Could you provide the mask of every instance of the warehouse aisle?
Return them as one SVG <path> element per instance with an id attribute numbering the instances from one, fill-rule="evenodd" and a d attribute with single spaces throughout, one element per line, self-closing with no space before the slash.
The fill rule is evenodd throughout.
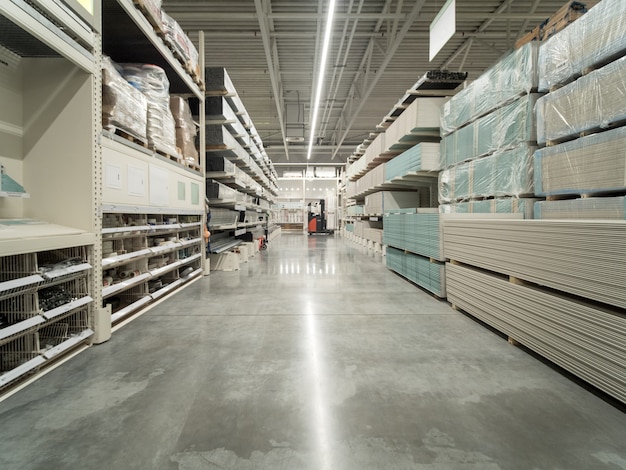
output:
<path id="1" fill-rule="evenodd" d="M 88 350 L 0 404 L 0 460 L 1 469 L 105 469 L 380 470 L 439 469 L 443 470 L 626 469 L 626 415 L 490 331 L 388 271 L 377 257 L 339 238 L 285 235 L 266 252 L 259 254 L 237 272 L 211 274 L 117 332 L 108 343 Z"/>

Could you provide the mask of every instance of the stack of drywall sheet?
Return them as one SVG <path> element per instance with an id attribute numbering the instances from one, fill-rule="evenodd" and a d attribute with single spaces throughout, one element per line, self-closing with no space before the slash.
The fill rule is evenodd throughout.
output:
<path id="1" fill-rule="evenodd" d="M 347 176 L 351 181 L 355 181 L 362 176 L 362 172 L 366 170 L 367 166 L 365 157 L 361 157 L 361 158 L 348 166 L 347 171 Z"/>
<path id="2" fill-rule="evenodd" d="M 576 137 L 582 132 L 608 127 L 626 120 L 626 56 L 580 78 L 574 82 L 546 95 L 537 101 L 537 139 L 539 143 L 543 143 Z"/>
<path id="3" fill-rule="evenodd" d="M 537 70 L 537 43 L 530 43 L 514 51 L 487 71 L 471 84 L 449 100 L 443 105 L 441 124 L 442 135 L 446 135 L 461 127 L 465 124 L 497 108 L 518 96 L 528 93 L 537 88 L 538 79 Z"/>
<path id="4" fill-rule="evenodd" d="M 348 206 L 346 209 L 346 214 L 349 216 L 356 216 L 363 215 L 364 213 L 364 206 L 362 205 L 351 205 L 353 206 Z"/>
<path id="5" fill-rule="evenodd" d="M 540 49 L 538 66 L 540 75 L 539 86 L 541 90 L 547 91 L 553 87 L 568 81 L 584 72 L 586 68 L 599 64 L 606 63 L 623 54 L 626 49 L 626 2 L 622 0 L 603 0 L 582 17 L 554 36 L 543 43 Z"/>
<path id="6" fill-rule="evenodd" d="M 526 218 L 533 218 L 534 203 L 538 200 L 534 198 L 524 198 L 508 197 L 506 198 L 499 198 L 467 201 L 448 204 L 443 204 L 439 206 L 439 212 L 443 214 L 463 213 L 482 214 L 521 214 Z"/>
<path id="7" fill-rule="evenodd" d="M 626 190 L 626 126 L 608 131 L 583 137 L 576 140 L 538 150 L 535 154 L 535 188 L 538 195 L 580 194 L 598 192 L 621 191 Z"/>
<path id="8" fill-rule="evenodd" d="M 585 298 L 626 309 L 626 227 L 626 221 L 546 220 L 505 220 L 454 218 L 445 217 L 444 222 L 444 242 L 446 258 L 493 271 Z"/>
<path id="9" fill-rule="evenodd" d="M 364 160 L 366 168 L 372 168 L 380 163 L 382 156 L 386 149 L 385 144 L 386 138 L 385 133 L 379 133 L 374 139 L 367 148 L 364 155 L 360 160 Z M 386 157 L 387 159 L 391 157 Z"/>
<path id="10" fill-rule="evenodd" d="M 447 264 L 446 269 L 447 298 L 451 303 L 483 321 L 534 351 L 621 401 L 626 403 L 626 349 L 624 345 L 626 334 L 626 316 L 623 310 L 615 310 L 549 292 L 532 286 L 516 284 L 497 276 L 465 266 Z"/>
<path id="11" fill-rule="evenodd" d="M 386 138 L 384 148 L 388 151 L 410 147 L 421 141 L 439 141 L 440 129 L 439 130 L 441 109 L 447 98 L 433 98 L 417 97 L 400 115 L 385 131 Z"/>
<path id="12" fill-rule="evenodd" d="M 409 280 L 433 293 L 439 297 L 445 298 L 446 294 L 445 281 L 445 264 L 434 262 L 427 258 L 402 251 L 392 247 L 388 247 L 386 253 L 386 264 L 389 269 L 396 272 Z"/>
<path id="13" fill-rule="evenodd" d="M 442 153 L 445 166 L 448 167 L 486 155 L 490 154 L 496 151 L 516 147 L 525 142 L 532 143 L 536 142 L 535 104 L 540 95 L 533 93 L 521 97 L 509 104 L 504 106 L 456 131 L 442 138 L 442 145 L 444 149 Z"/>
<path id="14" fill-rule="evenodd" d="M 388 211 L 397 209 L 416 208 L 420 206 L 420 193 L 416 191 L 379 191 L 381 192 L 374 193 L 365 197 L 365 214 L 370 215 L 381 215 Z"/>
<path id="15" fill-rule="evenodd" d="M 382 244 L 383 234 L 383 230 L 379 228 L 370 227 L 366 227 L 364 230 L 364 239 L 372 241 L 378 243 L 378 244 Z"/>
<path id="16" fill-rule="evenodd" d="M 524 145 L 517 148 L 496 153 L 492 155 L 458 165 L 442 171 L 439 176 L 439 203 L 448 203 L 452 201 L 482 197 L 496 197 L 529 195 L 533 193 L 533 153 L 535 148 Z"/>
<path id="17" fill-rule="evenodd" d="M 593 197 L 567 200 L 545 201 L 539 201 L 535 203 L 534 217 L 538 219 L 611 219 L 626 220 L 626 199 L 623 195 L 618 197 Z"/>
<path id="18" fill-rule="evenodd" d="M 384 175 L 385 177 L 384 165 L 379 165 L 369 171 L 361 178 L 356 181 L 356 185 L 357 195 L 377 187 L 381 185 L 385 182 Z"/>
<path id="19" fill-rule="evenodd" d="M 439 209 L 415 209 L 411 210 L 399 210 L 385 214 L 383 240 L 384 244 L 437 260 L 443 260 L 443 255 L 440 219 Z"/>
<path id="20" fill-rule="evenodd" d="M 354 229 L 353 231 L 354 235 L 360 238 L 364 238 L 364 232 L 366 227 L 366 223 L 364 221 L 356 220 L 353 225 L 354 225 Z"/>
<path id="21" fill-rule="evenodd" d="M 412 147 L 385 163 L 385 180 L 389 181 L 396 178 L 400 178 L 411 172 L 436 172 L 440 170 L 440 152 L 439 143 L 421 143 Z"/>

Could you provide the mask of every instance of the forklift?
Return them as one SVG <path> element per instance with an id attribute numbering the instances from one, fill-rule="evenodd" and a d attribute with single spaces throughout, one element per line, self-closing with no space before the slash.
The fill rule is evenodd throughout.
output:
<path id="1" fill-rule="evenodd" d="M 320 199 L 318 203 L 313 206 L 310 202 L 307 207 L 308 215 L 308 235 L 320 234 L 323 235 L 333 234 L 335 230 L 327 230 L 327 224 L 325 206 L 325 199 Z"/>

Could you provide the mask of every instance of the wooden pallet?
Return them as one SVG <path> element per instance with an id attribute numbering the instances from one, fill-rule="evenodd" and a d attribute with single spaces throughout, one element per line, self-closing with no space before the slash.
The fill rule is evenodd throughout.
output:
<path id="1" fill-rule="evenodd" d="M 108 130 L 116 135 L 136 144 L 144 148 L 149 148 L 148 144 L 146 139 L 141 139 L 135 136 L 130 134 L 123 130 L 116 127 L 108 129 Z"/>
<path id="2" fill-rule="evenodd" d="M 163 150 L 156 147 L 152 147 L 152 150 L 157 154 L 168 159 L 177 163 L 181 163 L 181 161 L 180 157 L 169 152 Z"/>
<path id="3" fill-rule="evenodd" d="M 161 9 L 150 0 L 132 0 L 137 9 L 141 11 L 148 21 L 153 27 L 155 32 L 160 36 L 164 36 L 164 32 L 163 25 L 161 19 Z"/>

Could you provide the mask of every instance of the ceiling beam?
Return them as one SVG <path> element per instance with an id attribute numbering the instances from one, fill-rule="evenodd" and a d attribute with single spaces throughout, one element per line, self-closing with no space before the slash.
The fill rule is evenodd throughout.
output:
<path id="1" fill-rule="evenodd" d="M 284 145 L 285 155 L 289 160 L 289 154 L 288 145 L 286 139 L 286 130 L 283 113 L 284 106 L 279 64 L 275 41 L 272 41 L 270 37 L 270 26 L 269 19 L 265 16 L 266 12 L 270 7 L 269 1 L 265 0 L 255 0 L 255 5 L 257 12 L 267 62 L 279 123 Z"/>
<path id="2" fill-rule="evenodd" d="M 200 21 L 213 21 L 217 20 L 240 21 L 257 21 L 259 18 L 259 13 L 247 13 L 203 11 L 196 6 L 191 13 L 189 8 L 182 8 L 175 4 L 167 5 L 167 12 L 173 16 L 179 21 L 193 20 Z M 373 13 L 337 13 L 334 15 L 336 20 L 356 20 L 363 21 L 367 20 L 371 21 L 386 20 L 402 20 L 406 15 L 395 13 L 385 13 L 381 14 Z M 316 13 L 295 12 L 285 13 L 273 13 L 271 12 L 266 15 L 268 19 L 282 21 L 305 21 L 310 22 L 324 20 L 326 15 L 320 12 Z"/>
<path id="3" fill-rule="evenodd" d="M 426 0 L 417 0 L 414 5 L 411 11 L 406 17 L 403 26 L 388 48 L 387 53 L 382 62 L 377 68 L 376 72 L 369 81 L 366 88 L 360 97 L 359 103 L 356 109 L 351 111 L 351 118 L 348 122 L 336 144 L 338 146 L 342 145 L 368 99 L 384 72 L 387 66 L 392 59 L 396 51 L 405 38 L 408 31 L 411 27 L 413 23 L 417 18 Z M 332 160 L 338 154 L 338 148 L 332 153 Z"/>

